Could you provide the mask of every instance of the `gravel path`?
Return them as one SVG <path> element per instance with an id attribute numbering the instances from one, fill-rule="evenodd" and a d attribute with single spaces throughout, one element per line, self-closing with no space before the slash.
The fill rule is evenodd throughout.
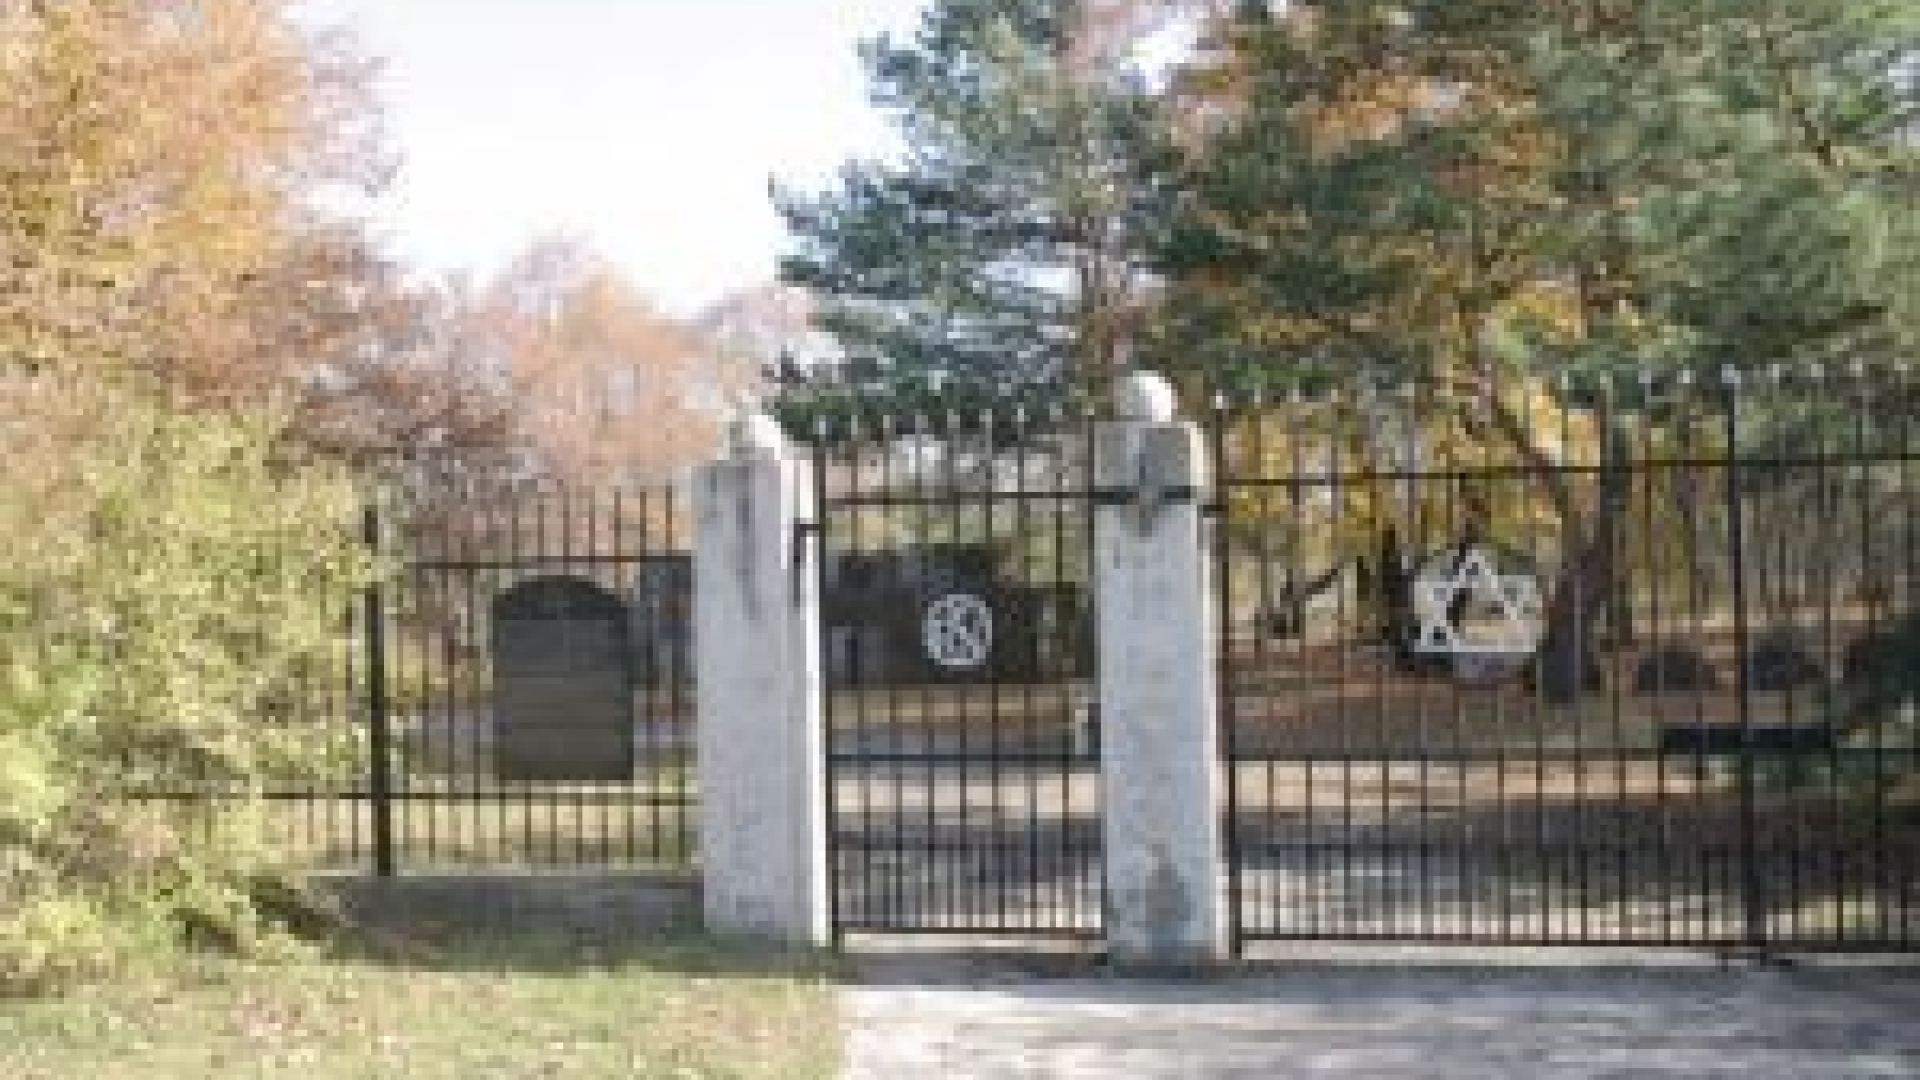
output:
<path id="1" fill-rule="evenodd" d="M 1773 1078 L 1920 1078 L 1920 971 L 1683 967 L 1678 969 L 1536 968 L 1303 967 L 1208 981 L 1134 981 L 1088 976 L 1049 977 L 1030 970 L 924 959 L 905 963 L 869 963 L 866 984 L 846 990 L 842 1009 L 850 1025 L 850 1075 L 858 1080 L 1045 1077 L 1126 1080 L 1165 1077 L 1399 1077 L 1474 1080 L 1610 1077 L 1769 1080 Z"/>

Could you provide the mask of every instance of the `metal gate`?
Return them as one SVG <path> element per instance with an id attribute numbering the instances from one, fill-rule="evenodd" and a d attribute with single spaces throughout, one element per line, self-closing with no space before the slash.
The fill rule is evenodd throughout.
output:
<path id="1" fill-rule="evenodd" d="M 1903 373 L 1767 372 L 1738 377 L 1350 386 L 1222 397 L 1212 426 L 1221 511 L 1215 536 L 1233 918 L 1240 937 L 1861 949 L 1910 949 L 1920 931 L 1920 570 L 1913 434 L 1917 393 Z"/>
<path id="2" fill-rule="evenodd" d="M 1014 415 L 846 425 L 820 431 L 811 449 L 820 576 L 833 918 L 836 931 L 1097 934 L 1102 926 L 1098 717 L 1091 698 L 1094 652 L 1091 594 L 1090 424 L 1081 418 Z"/>

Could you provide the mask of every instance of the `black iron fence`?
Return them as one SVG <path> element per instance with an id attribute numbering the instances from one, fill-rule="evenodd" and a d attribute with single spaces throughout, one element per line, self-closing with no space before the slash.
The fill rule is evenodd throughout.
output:
<path id="1" fill-rule="evenodd" d="M 1903 369 L 1346 384 L 1221 394 L 1207 421 L 1233 922 L 1238 937 L 1911 949 L 1920 921 L 1920 505 L 1914 430 L 1920 387 Z M 1098 934 L 1104 909 L 1093 573 L 1095 508 L 1109 495 L 1094 489 L 1092 415 L 1007 409 L 991 415 L 858 419 L 815 428 L 803 447 L 818 514 L 807 524 L 820 583 L 834 923 L 839 930 Z M 691 530 L 674 492 L 469 487 L 370 508 L 364 527 L 392 571 L 364 596 L 342 599 L 339 664 L 304 686 L 289 714 L 332 738 L 315 782 L 270 794 L 284 843 L 313 865 L 376 869 L 685 865 L 694 854 Z"/>
<path id="2" fill-rule="evenodd" d="M 682 865 L 693 858 L 692 571 L 687 525 L 676 493 L 668 489 L 588 490 L 548 486 L 468 487 L 411 499 L 390 498 L 366 510 L 364 538 L 389 567 L 379 586 L 342 603 L 338 665 L 303 689 L 297 714 L 326 748 L 324 766 L 310 782 L 268 793 L 280 839 L 302 861 L 319 868 L 369 869 L 384 874 L 413 869 Z"/>
<path id="3" fill-rule="evenodd" d="M 1220 492 L 1215 537 L 1234 922 L 1246 938 L 1341 938 L 1862 948 L 1910 948 L 1920 927 L 1920 576 L 1914 418 L 1920 387 L 1900 371 L 1770 371 L 1733 375 L 1440 382 L 1222 396 L 1212 424 Z"/>
<path id="4" fill-rule="evenodd" d="M 834 921 L 837 930 L 1096 933 L 1101 925 L 1100 790 L 1093 691 L 1091 423 L 1082 416 L 1019 414 L 855 421 L 818 429 L 810 447 L 821 582 Z"/>

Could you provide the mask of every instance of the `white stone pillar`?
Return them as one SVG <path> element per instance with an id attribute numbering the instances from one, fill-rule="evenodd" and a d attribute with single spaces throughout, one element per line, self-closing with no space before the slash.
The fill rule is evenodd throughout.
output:
<path id="1" fill-rule="evenodd" d="M 698 792 L 705 923 L 714 932 L 761 938 L 793 946 L 822 945 L 830 940 L 826 854 L 825 786 L 816 579 L 799 546 L 795 525 L 811 518 L 811 490 L 774 421 L 755 414 L 735 424 L 729 457 L 697 469 L 694 477 Z"/>
<path id="2" fill-rule="evenodd" d="M 1097 483 L 1102 490 L 1131 492 L 1125 503 L 1101 505 L 1096 524 L 1096 574 L 1109 950 L 1117 966 L 1164 969 L 1205 968 L 1227 959 L 1229 947 L 1221 815 L 1222 768 L 1217 743 L 1215 644 L 1200 506 L 1206 482 L 1203 440 L 1196 426 L 1175 420 L 1173 389 L 1155 375 L 1134 375 L 1119 388 L 1120 421 L 1102 424 L 1096 436 Z"/>

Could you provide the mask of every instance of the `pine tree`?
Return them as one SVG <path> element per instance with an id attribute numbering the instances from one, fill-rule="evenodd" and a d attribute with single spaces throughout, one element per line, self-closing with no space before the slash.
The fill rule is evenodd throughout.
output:
<path id="1" fill-rule="evenodd" d="M 1572 149 L 1567 186 L 1583 180 L 1611 211 L 1605 227 L 1641 254 L 1617 305 L 1678 328 L 1690 343 L 1686 359 L 1703 367 L 1894 356 L 1916 343 L 1913 298 L 1920 288 L 1920 148 L 1913 140 L 1920 99 L 1912 65 L 1920 50 L 1920 7 L 1903 0 L 1705 0 L 1685 4 L 1620 1 L 1579 5 L 1540 59 L 1543 106 Z"/>
<path id="2" fill-rule="evenodd" d="M 1283 17 L 1249 4 L 1227 32 L 1224 58 L 1194 78 L 1229 120 L 1202 144 L 1183 183 L 1195 196 L 1165 260 L 1176 303 L 1169 355 L 1217 368 L 1247 359 L 1315 356 L 1343 365 L 1421 374 L 1465 357 L 1537 370 L 1763 362 L 1911 348 L 1920 208 L 1915 137 L 1920 7 L 1900 0 L 1591 0 L 1549 5 L 1500 0 L 1361 0 L 1291 4 Z"/>
<path id="3" fill-rule="evenodd" d="M 784 263 L 784 278 L 824 297 L 821 321 L 856 361 L 876 362 L 906 380 L 932 373 L 996 383 L 1044 381 L 1117 368 L 1142 302 L 1141 238 L 1158 193 L 1139 179 L 1134 150 L 1153 129 L 1154 99 L 1124 74 L 1124 34 L 1111 33 L 1110 6 L 1079 0 L 941 0 L 930 8 L 911 40 L 877 39 L 863 49 L 875 103 L 894 115 L 908 148 L 900 164 L 850 163 L 832 189 L 813 196 L 776 192 L 799 249 Z"/>

